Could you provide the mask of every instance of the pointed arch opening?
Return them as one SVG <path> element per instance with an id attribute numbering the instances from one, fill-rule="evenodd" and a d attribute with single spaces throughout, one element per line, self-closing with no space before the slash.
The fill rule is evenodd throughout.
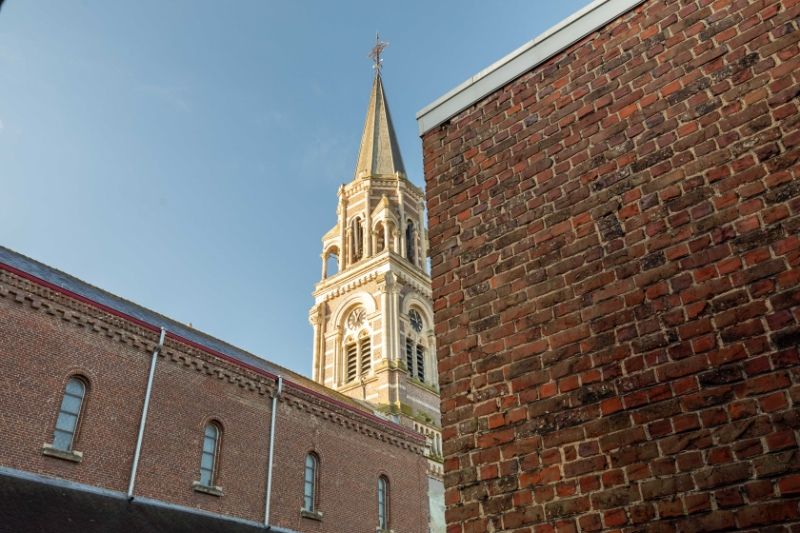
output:
<path id="1" fill-rule="evenodd" d="M 405 232 L 406 256 L 409 262 L 416 264 L 416 232 L 414 223 L 410 220 L 407 224 Z"/>
<path id="2" fill-rule="evenodd" d="M 351 223 L 351 247 L 352 261 L 356 262 L 362 259 L 363 255 L 364 236 L 363 235 L 363 224 L 360 216 L 356 216 Z"/>
<path id="3" fill-rule="evenodd" d="M 380 221 L 375 228 L 375 253 L 379 253 L 383 252 L 386 248 L 386 237 L 384 224 Z"/>

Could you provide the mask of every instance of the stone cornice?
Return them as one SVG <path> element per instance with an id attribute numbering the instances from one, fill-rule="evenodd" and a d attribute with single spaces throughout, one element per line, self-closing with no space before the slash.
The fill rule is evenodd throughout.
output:
<path id="1" fill-rule="evenodd" d="M 28 305 L 31 310 L 51 316 L 104 336 L 111 340 L 127 345 L 144 354 L 151 354 L 159 340 L 157 333 L 131 321 L 107 312 L 100 308 L 76 299 L 65 293 L 37 283 L 0 267 L 0 298 L 8 299 L 22 305 Z M 286 401 L 304 402 L 315 406 L 321 412 L 331 412 L 325 419 L 337 421 L 344 427 L 364 434 L 368 429 L 381 440 L 422 454 L 422 446 L 413 432 L 407 432 L 388 421 L 384 422 L 371 413 L 347 406 L 342 402 L 287 379 L 285 383 L 288 394 L 281 398 Z M 165 360 L 205 374 L 261 396 L 271 397 L 275 388 L 274 377 L 225 360 L 207 351 L 168 336 L 160 355 Z"/>
<path id="2" fill-rule="evenodd" d="M 404 284 L 412 288 L 428 299 L 432 298 L 431 282 L 429 277 L 416 271 L 400 256 L 393 252 L 384 252 L 318 283 L 314 292 L 315 304 L 324 302 L 350 292 L 374 280 L 381 280 L 383 274 L 390 272 L 394 273 Z"/>
<path id="3" fill-rule="evenodd" d="M 361 191 L 366 189 L 368 184 L 373 191 L 377 192 L 386 190 L 397 191 L 398 178 L 393 177 L 391 178 L 357 178 L 344 186 L 344 194 L 348 197 Z M 401 189 L 404 189 L 419 201 L 425 198 L 423 190 L 406 178 L 400 178 Z"/>

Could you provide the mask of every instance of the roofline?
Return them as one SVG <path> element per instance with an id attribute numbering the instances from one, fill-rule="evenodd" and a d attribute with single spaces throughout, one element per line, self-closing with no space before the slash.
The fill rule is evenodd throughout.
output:
<path id="1" fill-rule="evenodd" d="M 125 493 L 105 488 L 100 486 L 90 485 L 63 478 L 54 477 L 4 466 L 0 466 L 0 476 L 6 476 L 47 485 L 63 489 L 85 492 L 128 502 L 128 497 Z M 227 515 L 206 510 L 172 503 L 147 497 L 137 496 L 131 499 L 143 505 L 147 505 L 175 510 L 180 512 L 189 513 L 225 521 L 233 522 L 276 533 L 298 533 L 292 530 L 276 526 L 267 526 L 262 523 L 231 515 Z"/>
<path id="2" fill-rule="evenodd" d="M 149 331 L 160 334 L 161 328 L 148 322 L 132 316 L 101 303 L 62 287 L 22 270 L 0 261 L 0 270 L 4 270 L 32 282 L 101 310 L 105 312 L 131 322 Z M 373 422 L 404 434 L 418 444 L 425 441 L 423 436 L 394 422 L 379 417 L 366 411 L 359 410 L 345 403 L 288 379 L 284 376 L 284 385 L 307 394 L 314 396 L 343 409 L 364 417 Z M 273 380 L 277 380 L 278 375 L 259 368 L 233 357 L 171 332 L 167 331 L 166 337 L 202 351 L 227 362 Z"/>
<path id="3" fill-rule="evenodd" d="M 595 0 L 530 41 L 481 71 L 420 110 L 416 115 L 420 137 L 473 104 L 561 52 L 576 42 L 640 4 L 646 0 Z"/>

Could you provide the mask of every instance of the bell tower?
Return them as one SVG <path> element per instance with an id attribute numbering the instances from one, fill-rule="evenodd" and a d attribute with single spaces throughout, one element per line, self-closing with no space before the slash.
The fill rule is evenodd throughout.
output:
<path id="1" fill-rule="evenodd" d="M 376 48 L 376 67 L 353 180 L 339 187 L 336 223 L 322 238 L 322 273 L 313 293 L 315 302 L 308 315 L 314 331 L 312 379 L 344 394 L 369 403 L 377 411 L 428 436 L 431 461 L 441 456 L 440 418 L 430 277 L 427 271 L 427 234 L 424 222 L 424 192 L 407 179 L 386 99 L 380 68 L 380 49 Z"/>

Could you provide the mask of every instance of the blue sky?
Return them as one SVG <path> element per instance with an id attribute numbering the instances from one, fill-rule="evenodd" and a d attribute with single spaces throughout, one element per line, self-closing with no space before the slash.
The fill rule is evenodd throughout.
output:
<path id="1" fill-rule="evenodd" d="M 320 277 L 320 237 L 335 223 L 336 187 L 351 179 L 373 74 L 368 56 L 377 29 L 390 45 L 384 54 L 383 79 L 409 179 L 423 186 L 422 160 L 414 113 L 439 96 L 588 3 L 583 0 L 551 2 L 529 0 L 362 2 L 302 1 L 209 1 L 5 0 L 0 17 L 0 243 L 100 287 L 204 331 L 308 376 L 311 369 L 311 330 L 307 318 L 313 287 Z"/>

